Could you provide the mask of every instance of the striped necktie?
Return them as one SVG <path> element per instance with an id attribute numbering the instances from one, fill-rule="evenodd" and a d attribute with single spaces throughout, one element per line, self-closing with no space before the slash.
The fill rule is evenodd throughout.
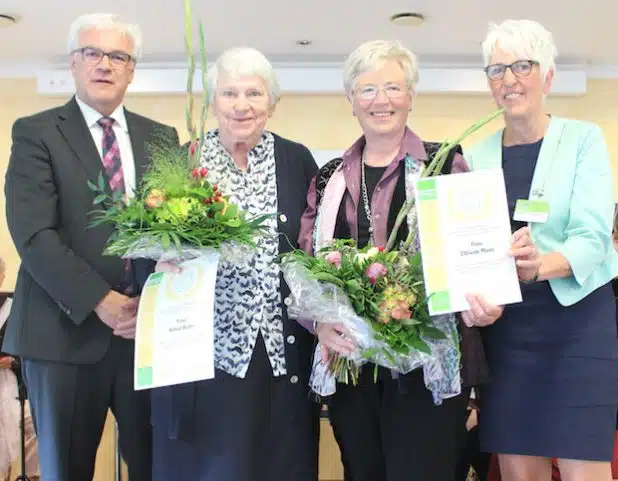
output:
<path id="1" fill-rule="evenodd" d="M 110 188 L 114 193 L 118 192 L 125 194 L 125 185 L 119 146 L 113 127 L 115 120 L 109 117 L 103 117 L 97 121 L 103 130 L 102 153 L 102 161 L 109 183 Z M 132 265 L 130 259 L 125 259 L 125 282 L 121 290 L 127 295 L 131 295 L 132 285 Z"/>
<path id="2" fill-rule="evenodd" d="M 113 129 L 114 119 L 107 117 L 103 117 L 98 120 L 98 124 L 102 127 L 103 131 L 102 150 L 102 160 L 109 182 L 110 187 L 113 192 L 119 192 L 124 193 L 125 189 L 122 165 L 119 146 L 116 136 Z"/>

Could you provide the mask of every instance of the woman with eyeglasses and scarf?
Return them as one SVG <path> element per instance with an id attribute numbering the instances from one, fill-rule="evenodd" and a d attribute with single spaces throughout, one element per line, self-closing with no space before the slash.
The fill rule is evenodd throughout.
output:
<path id="1" fill-rule="evenodd" d="M 363 134 L 339 159 L 334 159 L 321 168 L 312 182 L 308 195 L 308 206 L 302 218 L 299 244 L 306 252 L 317 252 L 313 239 L 354 238 L 359 246 L 385 246 L 399 211 L 411 193 L 410 187 L 440 145 L 424 141 L 407 126 L 418 78 L 416 57 L 398 41 L 370 41 L 359 46 L 348 58 L 344 67 L 344 87 Z M 426 386 L 422 367 L 399 376 L 381 367 L 374 382 L 374 365 L 363 365 L 358 385 L 337 384 L 336 393 L 327 399 L 330 420 L 341 451 L 346 481 L 453 481 L 466 418 L 469 387 L 483 381 L 485 363 L 478 329 L 465 327 L 458 316 L 448 315 L 448 320 L 461 334 L 462 367 L 458 357 L 446 354 L 439 360 L 445 367 L 444 383 L 449 385 L 463 378 L 461 394 L 443 399 L 441 405 L 435 405 L 432 393 Z M 342 335 L 342 325 L 318 324 L 316 333 L 321 345 L 333 352 L 348 354 L 355 346 Z M 500 316 L 501 308 L 489 305 L 478 295 L 470 299 L 479 322 L 492 323 Z M 442 173 L 465 172 L 468 168 L 459 148 L 452 149 Z M 399 241 L 407 238 L 408 226 L 404 224 L 398 233 Z M 301 321 L 311 331 L 313 326 Z"/>

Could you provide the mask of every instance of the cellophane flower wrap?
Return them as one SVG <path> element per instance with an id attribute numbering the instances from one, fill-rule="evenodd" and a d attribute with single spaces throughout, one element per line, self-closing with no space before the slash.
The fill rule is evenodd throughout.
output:
<path id="1" fill-rule="evenodd" d="M 91 227 L 105 223 L 115 225 L 115 231 L 108 240 L 104 254 L 131 259 L 142 258 L 158 260 L 179 259 L 183 260 L 215 254 L 223 260 L 242 262 L 255 246 L 255 236 L 264 232 L 264 222 L 270 214 L 252 218 L 230 201 L 217 185 L 210 182 L 207 168 L 200 167 L 200 157 L 204 140 L 204 128 L 208 111 L 207 70 L 203 25 L 198 22 L 204 97 L 199 117 L 199 131 L 193 122 L 195 103 L 193 91 L 195 64 L 192 42 L 193 25 L 190 0 L 185 0 L 185 44 L 189 62 L 187 82 L 188 103 L 185 114 L 190 141 L 188 146 L 175 145 L 173 139 L 168 138 L 162 133 L 153 141 L 146 145 L 150 161 L 149 167 L 132 197 L 109 192 L 102 172 L 96 183 L 89 181 L 88 186 L 96 194 L 94 203 L 97 208 L 92 213 Z"/>
<path id="2" fill-rule="evenodd" d="M 436 404 L 461 392 L 459 337 L 454 314 L 430 316 L 426 295 L 414 205 L 414 196 L 410 194 L 398 215 L 386 246 L 369 246 L 359 249 L 352 239 L 335 239 L 318 248 L 314 256 L 298 249 L 282 256 L 282 271 L 291 293 L 285 301 L 289 318 L 310 320 L 317 323 L 343 324 L 345 334 L 357 348 L 348 356 L 329 352 L 327 363 L 323 362 L 322 347 L 318 342 L 314 355 L 310 384 L 313 391 L 322 397 L 335 393 L 337 382 L 356 385 L 363 365 L 373 362 L 375 377 L 379 366 L 390 369 L 394 377 L 422 367 L 426 386 L 432 393 Z M 439 175 L 450 151 L 466 137 L 479 129 L 502 113 L 501 109 L 471 126 L 456 140 L 444 142 L 428 164 L 421 172 L 419 178 Z M 407 222 L 409 231 L 407 239 L 394 249 L 398 231 L 403 222 Z"/>

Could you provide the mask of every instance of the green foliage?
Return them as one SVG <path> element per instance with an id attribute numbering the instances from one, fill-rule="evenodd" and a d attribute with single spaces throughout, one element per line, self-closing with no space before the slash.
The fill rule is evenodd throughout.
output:
<path id="1" fill-rule="evenodd" d="M 166 248 L 187 245 L 198 248 L 210 247 L 217 248 L 224 242 L 235 241 L 241 244 L 255 246 L 254 237 L 264 232 L 264 222 L 276 212 L 250 218 L 207 181 L 207 175 L 199 175 L 200 169 L 188 170 L 186 150 L 160 141 L 149 145 L 151 164 L 133 198 L 126 203 L 122 197 L 117 195 L 111 196 L 106 192 L 105 182 L 102 173 L 96 183 L 88 182 L 88 186 L 95 194 L 94 204 L 100 208 L 91 212 L 92 218 L 91 227 L 103 224 L 113 224 L 117 230 L 108 242 L 105 253 L 111 255 L 123 255 L 130 251 L 136 242 L 146 239 L 154 245 L 158 244 Z"/>
<path id="2" fill-rule="evenodd" d="M 388 356 L 394 354 L 404 356 L 414 351 L 419 351 L 429 354 L 430 350 L 427 340 L 445 339 L 446 335 L 440 330 L 433 326 L 429 313 L 423 279 L 422 260 L 420 253 L 388 252 L 375 248 L 357 249 L 353 240 L 335 240 L 332 244 L 318 252 L 314 257 L 299 249 L 283 255 L 283 262 L 295 262 L 304 266 L 310 273 L 311 277 L 321 282 L 333 284 L 342 289 L 357 314 L 369 321 L 377 340 L 384 342 L 388 349 L 382 350 L 381 354 Z M 343 358 L 337 358 L 331 363 L 336 376 L 341 382 L 354 381 L 358 373 L 349 361 Z M 410 313 L 402 318 L 394 318 L 389 313 L 389 302 L 403 301 Z M 371 264 L 378 264 L 386 268 L 386 274 L 377 278 L 369 278 Z M 377 353 L 372 349 L 362 353 L 363 357 L 370 359 Z"/>

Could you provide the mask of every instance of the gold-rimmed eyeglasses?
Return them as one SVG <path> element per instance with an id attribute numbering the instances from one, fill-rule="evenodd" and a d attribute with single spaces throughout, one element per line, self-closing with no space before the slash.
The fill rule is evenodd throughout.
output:
<path id="1" fill-rule="evenodd" d="M 397 84 L 389 84 L 384 86 L 370 85 L 365 85 L 355 90 L 354 93 L 361 99 L 367 101 L 374 100 L 378 95 L 380 91 L 384 91 L 385 95 L 391 100 L 396 100 L 402 98 L 409 93 L 407 88 Z"/>

